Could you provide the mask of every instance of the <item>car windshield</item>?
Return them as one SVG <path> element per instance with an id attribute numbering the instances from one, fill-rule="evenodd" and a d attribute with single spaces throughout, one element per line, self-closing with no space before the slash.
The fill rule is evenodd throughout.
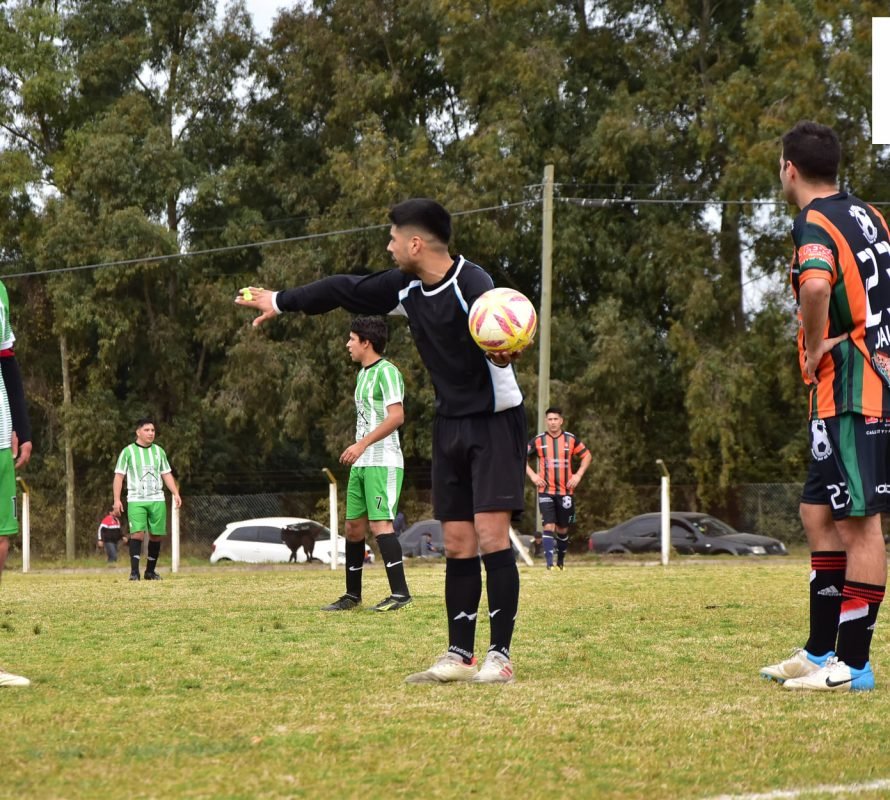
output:
<path id="1" fill-rule="evenodd" d="M 710 536 L 718 536 L 729 535 L 737 533 L 734 529 L 725 523 L 715 518 L 709 517 L 705 517 L 691 522 L 703 535 Z"/>

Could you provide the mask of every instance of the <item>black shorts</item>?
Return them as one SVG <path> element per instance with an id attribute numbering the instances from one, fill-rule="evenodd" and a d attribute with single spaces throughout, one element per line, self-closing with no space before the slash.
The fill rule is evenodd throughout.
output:
<path id="1" fill-rule="evenodd" d="M 524 507 L 525 468 L 527 455 L 527 435 L 525 410 L 523 404 L 495 414 L 460 417 L 435 417 L 433 431 L 432 464 L 433 510 L 436 519 L 442 521 L 472 521 L 476 513 L 490 511 L 512 511 L 516 520 Z"/>
<path id="2" fill-rule="evenodd" d="M 572 496 L 540 493 L 538 499 L 543 524 L 554 524 L 558 528 L 567 529 L 575 520 L 575 509 Z"/>
<path id="3" fill-rule="evenodd" d="M 800 502 L 817 505 L 830 505 L 834 519 L 870 516 L 890 509 L 890 485 L 888 481 L 888 458 L 890 454 L 890 420 L 850 413 L 822 420 L 811 420 L 810 427 L 811 462 Z"/>

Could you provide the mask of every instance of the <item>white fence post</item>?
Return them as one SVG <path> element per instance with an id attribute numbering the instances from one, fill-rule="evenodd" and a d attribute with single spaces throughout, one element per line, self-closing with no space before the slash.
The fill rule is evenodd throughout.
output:
<path id="1" fill-rule="evenodd" d="M 27 573 L 30 569 L 30 505 L 29 488 L 26 483 L 21 477 L 17 477 L 17 481 L 22 487 L 21 529 L 22 537 L 22 572 Z"/>
<path id="2" fill-rule="evenodd" d="M 332 473 L 327 467 L 322 469 L 329 481 L 330 531 L 330 551 L 331 555 L 330 562 L 331 570 L 336 570 L 338 562 L 337 537 L 338 535 L 338 511 L 337 484 L 336 479 Z"/>
<path id="3" fill-rule="evenodd" d="M 533 566 L 534 562 L 525 546 L 512 526 L 509 527 L 509 538 L 518 551 L 520 556 L 528 566 Z"/>
<path id="4" fill-rule="evenodd" d="M 656 462 L 661 468 L 662 472 L 661 485 L 661 561 L 662 565 L 668 565 L 671 542 L 670 537 L 671 524 L 670 519 L 670 477 L 669 472 L 663 460 L 657 458 Z"/>
<path id="5" fill-rule="evenodd" d="M 180 510 L 176 505 L 175 501 L 171 500 L 172 509 L 171 510 L 171 572 L 175 574 L 179 572 L 180 558 Z"/>

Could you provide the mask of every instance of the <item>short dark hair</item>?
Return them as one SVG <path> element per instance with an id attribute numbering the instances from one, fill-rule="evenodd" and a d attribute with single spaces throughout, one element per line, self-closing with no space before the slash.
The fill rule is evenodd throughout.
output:
<path id="1" fill-rule="evenodd" d="M 361 340 L 370 342 L 375 352 L 380 355 L 384 354 L 388 338 L 388 328 L 386 323 L 382 317 L 378 316 L 359 316 L 353 319 L 350 328 L 350 332 L 355 333 Z"/>
<path id="2" fill-rule="evenodd" d="M 153 418 L 149 417 L 142 417 L 137 420 L 135 426 L 137 430 L 142 427 L 148 424 L 155 426 L 156 424 Z"/>
<path id="3" fill-rule="evenodd" d="M 793 163 L 804 179 L 812 181 L 823 181 L 836 183 L 841 156 L 841 146 L 837 135 L 831 127 L 807 120 L 799 122 L 782 137 L 783 153 L 784 160 Z"/>
<path id="4" fill-rule="evenodd" d="M 443 206 L 434 200 L 426 198 L 414 198 L 402 202 L 392 207 L 389 213 L 389 220 L 398 227 L 409 226 L 415 226 L 430 234 L 447 246 L 451 237 L 451 216 Z"/>
<path id="5" fill-rule="evenodd" d="M 547 408 L 545 412 L 545 416 L 552 413 L 557 414 L 562 417 L 563 413 L 560 407 L 552 406 Z"/>

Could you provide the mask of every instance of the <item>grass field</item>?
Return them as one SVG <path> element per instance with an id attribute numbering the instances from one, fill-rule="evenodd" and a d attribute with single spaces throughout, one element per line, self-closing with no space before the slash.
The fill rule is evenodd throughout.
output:
<path id="1" fill-rule="evenodd" d="M 0 594 L 0 664 L 33 679 L 31 688 L 0 690 L 0 724 L 3 746 L 0 798 L 500 798 L 696 798 L 801 790 L 825 784 L 849 789 L 772 796 L 851 796 L 857 787 L 890 778 L 890 640 L 879 627 L 873 651 L 878 690 L 864 695 L 800 695 L 758 678 L 758 669 L 803 641 L 808 563 L 795 559 L 686 559 L 664 569 L 654 564 L 577 562 L 563 574 L 522 567 L 522 598 L 514 644 L 515 684 L 407 686 L 403 676 L 426 666 L 444 647 L 443 566 L 413 565 L 407 573 L 417 600 L 413 607 L 390 615 L 361 611 L 327 615 L 316 608 L 341 594 L 342 571 L 302 567 L 188 567 L 160 582 L 128 583 L 125 565 L 115 570 L 6 572 Z M 387 594 L 383 569 L 375 566 L 366 572 L 366 600 L 373 604 Z M 885 797 L 890 789 L 859 790 L 859 797 Z M 488 625 L 479 625 L 479 650 L 487 648 Z"/>

